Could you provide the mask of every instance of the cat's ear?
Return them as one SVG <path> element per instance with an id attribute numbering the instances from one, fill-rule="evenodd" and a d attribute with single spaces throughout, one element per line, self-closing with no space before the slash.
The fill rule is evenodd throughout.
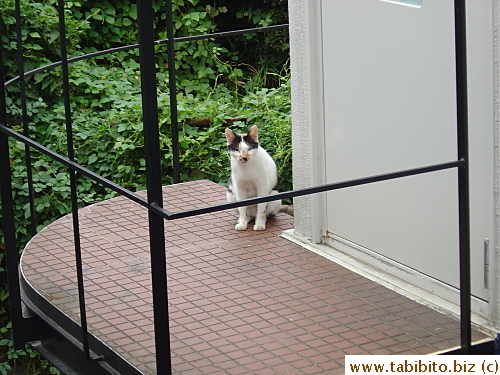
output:
<path id="1" fill-rule="evenodd" d="M 225 135 L 228 143 L 232 143 L 236 139 L 236 135 L 235 134 L 231 129 L 227 128 L 225 130 Z"/>
<path id="2" fill-rule="evenodd" d="M 258 129 L 257 125 L 253 125 L 249 131 L 247 136 L 256 142 L 258 142 Z"/>

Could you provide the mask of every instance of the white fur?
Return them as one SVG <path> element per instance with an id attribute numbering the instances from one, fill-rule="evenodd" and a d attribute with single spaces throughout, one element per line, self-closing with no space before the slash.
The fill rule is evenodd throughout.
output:
<path id="1" fill-rule="evenodd" d="M 241 142 L 237 151 L 235 150 L 230 150 L 231 160 L 231 170 L 232 192 L 228 190 L 226 199 L 230 202 L 278 193 L 278 191 L 273 189 L 277 184 L 277 171 L 276 164 L 268 153 L 260 146 L 252 149 L 247 143 Z M 245 230 L 249 221 L 255 219 L 254 230 L 264 230 L 266 226 L 267 217 L 277 214 L 281 206 L 281 200 L 257 204 L 238 208 L 239 216 L 235 229 L 238 230 Z M 254 125 L 249 132 L 247 136 L 258 142 L 258 128 Z M 229 145 L 233 140 L 235 135 L 230 129 L 226 129 L 226 137 Z"/>

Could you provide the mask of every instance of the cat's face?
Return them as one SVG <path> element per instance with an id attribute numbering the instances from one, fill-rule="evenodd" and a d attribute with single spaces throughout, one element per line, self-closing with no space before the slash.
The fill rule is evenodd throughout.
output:
<path id="1" fill-rule="evenodd" d="M 231 156 L 241 163 L 246 163 L 251 160 L 253 156 L 257 151 L 259 146 L 258 139 L 258 129 L 256 125 L 254 125 L 247 134 L 243 134 L 237 135 L 232 130 L 228 129 L 225 130 L 225 133 L 227 141 L 228 150 Z"/>

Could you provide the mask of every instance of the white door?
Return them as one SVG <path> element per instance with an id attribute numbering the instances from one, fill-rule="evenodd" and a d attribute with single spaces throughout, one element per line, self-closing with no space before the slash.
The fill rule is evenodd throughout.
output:
<path id="1" fill-rule="evenodd" d="M 326 177 L 328 182 L 344 180 L 456 160 L 456 131 L 454 25 L 452 0 L 405 0 L 393 1 L 371 0 L 323 0 L 321 4 L 324 80 Z M 455 169 L 327 193 L 327 235 L 354 245 L 358 248 L 454 288 L 459 285 L 457 195 L 457 174 Z M 474 9 L 469 9 L 469 38 L 474 41 L 469 50 L 470 88 L 471 177 L 473 294 L 484 300 L 488 300 L 488 290 L 484 287 L 484 238 L 493 238 L 493 90 L 491 39 L 491 15 L 491 2 L 474 2 Z"/>

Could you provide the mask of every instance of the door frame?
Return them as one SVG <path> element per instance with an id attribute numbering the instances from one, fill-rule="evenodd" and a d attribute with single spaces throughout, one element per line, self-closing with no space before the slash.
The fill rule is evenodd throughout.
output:
<path id="1" fill-rule="evenodd" d="M 289 0 L 290 38 L 294 41 L 291 45 L 293 135 L 292 139 L 294 156 L 293 175 L 295 189 L 326 183 L 326 151 L 324 142 L 325 126 L 323 94 L 324 90 L 323 73 L 321 8 L 322 0 Z M 376 266 L 381 263 L 375 256 L 370 259 L 360 259 L 352 256 L 355 247 L 330 243 L 333 247 L 326 245 L 326 201 L 325 194 L 318 194 L 308 197 L 295 197 L 295 227 L 288 237 L 302 243 L 307 247 L 364 275 L 437 307 L 453 312 L 458 312 L 458 294 L 441 285 L 439 296 L 435 299 L 430 298 L 436 287 L 421 281 L 406 280 L 405 269 L 397 270 L 404 278 L 398 278 L 404 285 L 404 290 L 390 282 L 385 283 L 394 269 L 390 267 L 384 270 Z M 495 113 L 494 120 L 495 159 L 494 164 L 494 233 L 490 261 L 490 294 L 489 303 L 473 298 L 472 305 L 474 322 L 490 327 L 500 327 L 500 161 L 500 0 L 491 0 L 492 17 L 493 21 L 494 80 L 493 84 Z M 343 247 L 343 251 L 334 247 Z"/>

